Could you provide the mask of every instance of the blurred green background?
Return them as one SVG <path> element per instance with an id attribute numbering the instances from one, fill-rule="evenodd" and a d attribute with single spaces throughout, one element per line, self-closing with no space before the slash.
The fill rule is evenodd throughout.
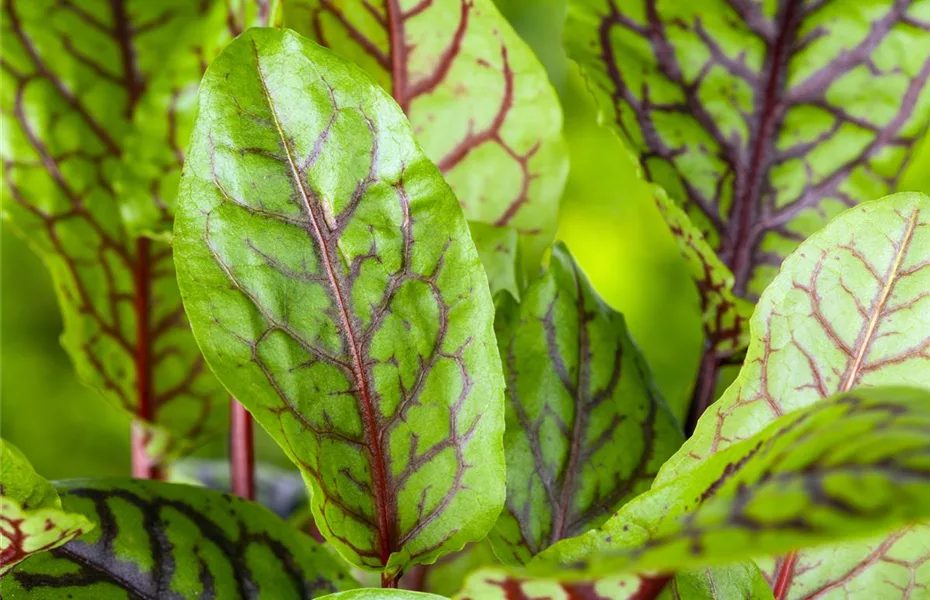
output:
<path id="1" fill-rule="evenodd" d="M 562 51 L 561 36 L 566 0 L 496 0 L 500 8 L 541 59 L 561 97 L 565 115 L 565 134 L 570 148 L 572 168 L 562 204 L 559 237 L 567 243 L 605 300 L 625 314 L 631 331 L 647 357 L 662 393 L 679 415 L 683 412 L 699 357 L 701 340 L 696 293 L 690 283 L 673 241 L 629 159 L 614 136 L 598 125 L 582 79 Z M 69 361 L 58 342 L 61 322 L 50 280 L 42 264 L 4 224 L 0 262 L 0 287 L 3 296 L 0 311 L 0 402 L 0 433 L 24 451 L 40 473 L 51 478 L 86 476 L 125 475 L 129 473 L 129 419 L 109 407 L 99 395 L 78 383 Z M 925 149 L 911 165 L 902 189 L 930 190 L 930 172 Z M 287 461 L 266 436 L 259 434 L 258 459 L 279 463 Z M 216 457 L 225 453 L 225 441 L 219 440 L 199 454 Z"/>

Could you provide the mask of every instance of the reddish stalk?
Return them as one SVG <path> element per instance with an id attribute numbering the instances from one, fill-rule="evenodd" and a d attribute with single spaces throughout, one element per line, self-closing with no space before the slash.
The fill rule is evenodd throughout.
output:
<path id="1" fill-rule="evenodd" d="M 254 461 L 253 426 L 251 414 L 235 398 L 231 398 L 230 407 L 230 435 L 229 444 L 231 479 L 231 487 L 234 494 L 249 500 L 255 500 Z"/>
<path id="2" fill-rule="evenodd" d="M 399 573 L 393 577 L 389 577 L 386 573 L 382 573 L 381 580 L 381 587 L 389 589 L 398 589 L 398 582 L 402 574 Z"/>
<path id="3" fill-rule="evenodd" d="M 151 313 L 150 240 L 141 236 L 136 243 L 136 259 L 134 273 L 134 308 L 137 320 L 135 355 L 136 387 L 138 403 L 137 418 L 132 425 L 131 443 L 132 457 L 132 476 L 139 479 L 162 479 L 161 468 L 151 460 L 147 448 L 151 436 L 144 423 L 153 421 L 155 410 L 151 378 L 151 335 L 149 318 Z"/>
<path id="4" fill-rule="evenodd" d="M 796 552 L 790 552 L 783 560 L 778 571 L 775 583 L 773 587 L 773 594 L 776 600 L 782 600 L 786 597 L 789 586 L 790 587 L 794 572 L 795 564 L 798 556 Z"/>
<path id="5" fill-rule="evenodd" d="M 700 417 L 714 401 L 720 367 L 722 363 L 720 358 L 714 349 L 712 341 L 707 341 L 701 359 L 696 382 L 691 401 L 689 413 L 686 425 L 686 434 L 690 436 L 693 432 Z"/>

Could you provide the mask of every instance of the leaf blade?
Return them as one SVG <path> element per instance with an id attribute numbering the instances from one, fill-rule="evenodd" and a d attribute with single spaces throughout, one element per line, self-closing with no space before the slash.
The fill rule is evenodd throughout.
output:
<path id="1" fill-rule="evenodd" d="M 909 151 L 926 128 L 928 116 L 926 81 L 930 75 L 930 29 L 917 7 L 888 1 L 875 6 L 833 4 L 764 6 L 727 3 L 625 5 L 612 0 L 572 0 L 566 32 L 566 48 L 585 73 L 603 118 L 640 157 L 648 177 L 666 188 L 735 277 L 728 293 L 753 300 L 773 278 L 782 259 L 803 240 L 843 209 L 893 191 Z M 712 319 L 704 322 L 710 342 L 715 344 L 719 329 Z M 715 290 L 699 287 L 706 305 L 715 304 Z M 904 59 L 904 47 L 915 53 Z"/>
<path id="2" fill-rule="evenodd" d="M 82 514 L 98 525 L 96 532 L 22 564 L 0 583 L 5 597 L 57 598 L 67 593 L 78 599 L 132 597 L 183 598 L 224 597 L 257 598 L 268 594 L 276 598 L 307 598 L 356 586 L 344 567 L 321 546 L 292 529 L 264 508 L 236 497 L 185 485 L 148 481 L 112 479 L 68 482 L 61 487 L 64 507 Z"/>
<path id="3" fill-rule="evenodd" d="M 491 537 L 498 555 L 509 562 L 525 563 L 552 544 L 598 526 L 626 500 L 647 489 L 660 465 L 677 449 L 683 439 L 677 424 L 656 390 L 644 362 L 628 332 L 623 317 L 604 304 L 563 243 L 554 246 L 548 272 L 528 285 L 519 306 L 499 301 L 496 326 L 507 379 L 507 432 L 505 436 L 508 470 L 508 501 Z"/>
<path id="4" fill-rule="evenodd" d="M 391 94 L 408 116 L 428 157 L 440 167 L 471 221 L 519 230 L 527 268 L 535 270 L 544 251 L 555 235 L 559 202 L 568 171 L 567 151 L 561 134 L 562 116 L 556 94 L 541 64 L 490 0 L 461 0 L 417 3 L 404 0 L 381 0 L 363 3 L 340 0 L 301 0 L 286 4 L 288 25 L 364 68 Z"/>
<path id="5" fill-rule="evenodd" d="M 503 504 L 502 379 L 493 332 L 491 294 L 459 208 L 435 167 L 421 154 L 400 111 L 362 72 L 294 33 L 254 28 L 239 38 L 212 64 L 201 87 L 201 103 L 175 235 L 181 288 L 197 339 L 215 372 L 301 468 L 312 493 L 314 515 L 323 534 L 356 565 L 394 575 L 411 564 L 430 561 L 484 535 Z M 477 508 L 464 520 L 453 515 L 464 502 Z"/>

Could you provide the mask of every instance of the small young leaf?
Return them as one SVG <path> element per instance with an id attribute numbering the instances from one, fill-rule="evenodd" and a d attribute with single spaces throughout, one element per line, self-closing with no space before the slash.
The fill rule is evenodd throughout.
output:
<path id="1" fill-rule="evenodd" d="M 190 54 L 190 33 L 201 21 L 201 8 L 225 3 L 200 3 L 187 0 L 143 1 L 117 0 L 104 4 L 83 1 L 7 0 L 2 5 L 2 113 L 4 181 L 4 214 L 43 258 L 52 276 L 64 318 L 62 342 L 83 382 L 101 391 L 113 404 L 158 427 L 148 433 L 150 455 L 172 454 L 224 429 L 227 394 L 206 368 L 183 314 L 168 244 L 133 237 L 122 222 L 116 185 L 122 162 L 132 153 L 133 117 L 157 72 Z M 157 204 L 159 191 L 144 187 L 149 204 Z M 177 435 L 172 443 L 163 434 L 166 429 Z M 160 122 L 172 123 L 170 109 Z"/>
<path id="2" fill-rule="evenodd" d="M 92 529 L 94 525 L 81 514 L 62 510 L 59 497 L 53 486 L 35 472 L 32 466 L 17 448 L 5 440 L 0 439 L 0 577 L 4 576 L 14 566 L 34 554 L 52 549 Z"/>
<path id="3" fill-rule="evenodd" d="M 659 467 L 681 445 L 682 436 L 676 422 L 656 390 L 644 361 L 629 335 L 623 317 L 602 301 L 563 244 L 554 247 L 548 272 L 528 285 L 520 304 L 506 298 L 499 301 L 496 326 L 507 385 L 507 396 L 505 447 L 508 471 L 506 507 L 491 535 L 497 555 L 507 562 L 524 563 L 554 543 L 598 526 L 626 500 L 647 489 Z"/>
<path id="4" fill-rule="evenodd" d="M 849 210 L 803 244 L 784 264 L 781 272 L 762 296 L 752 320 L 752 338 L 744 366 L 734 385 L 706 412 L 694 434 L 658 474 L 658 484 L 682 476 L 706 456 L 756 432 L 778 416 L 854 386 L 904 384 L 930 388 L 930 199 L 920 194 L 902 193 Z M 880 556 L 917 558 L 930 548 L 928 528 L 917 527 L 885 540 L 835 549 L 829 562 L 815 563 L 804 554 L 782 565 L 803 573 L 810 589 L 861 576 L 863 565 L 871 565 L 868 571 L 885 573 L 883 577 L 905 585 L 911 575 L 894 564 L 880 560 Z"/>
<path id="5" fill-rule="evenodd" d="M 355 564 L 393 577 L 413 564 L 427 562 L 485 536 L 499 513 L 504 500 L 503 380 L 493 329 L 493 307 L 486 279 L 457 202 L 437 169 L 418 149 L 411 128 L 394 102 L 362 71 L 293 32 L 253 29 L 240 36 L 210 67 L 201 86 L 201 105 L 185 175 L 175 234 L 179 279 L 194 331 L 212 368 L 300 467 L 310 488 L 315 519 L 326 538 Z"/>
<path id="6" fill-rule="evenodd" d="M 919 3 L 891 1 L 853 2 L 624 2 L 616 0 L 571 0 L 565 39 L 568 51 L 584 72 L 604 118 L 640 158 L 648 177 L 666 188 L 733 274 L 732 293 L 751 300 L 773 279 L 780 263 L 793 248 L 844 208 L 891 192 L 914 144 L 926 128 L 930 107 L 926 83 L 930 72 L 930 24 Z M 701 292 L 711 296 L 720 290 L 702 287 Z M 719 302 L 708 296 L 705 306 Z"/>
<path id="7" fill-rule="evenodd" d="M 239 498 L 186 485 L 134 480 L 90 480 L 65 483 L 61 487 L 64 509 L 81 513 L 98 525 L 94 531 L 21 564 L 0 582 L 4 598 L 97 600 L 115 598 L 155 598 L 162 599 L 241 598 L 308 599 L 357 586 L 343 565 L 321 546 L 290 527 L 262 507 Z"/>
<path id="8" fill-rule="evenodd" d="M 567 152 L 561 135 L 562 115 L 558 99 L 542 65 L 490 0 L 292 0 L 285 4 L 287 24 L 366 69 L 395 98 L 408 117 L 427 156 L 439 166 L 462 205 L 468 220 L 518 229 L 524 241 L 524 257 L 534 269 L 556 231 L 559 202 L 568 172 Z"/>
<path id="9" fill-rule="evenodd" d="M 598 530 L 561 542 L 540 556 L 536 565 L 541 569 L 552 562 L 575 566 L 594 575 L 630 571 L 667 571 L 717 565 L 758 556 L 775 555 L 802 547 L 822 545 L 839 540 L 861 538 L 930 516 L 930 391 L 911 388 L 864 388 L 822 401 L 779 418 L 755 436 L 717 452 L 683 476 L 656 487 L 627 504 Z"/>
<path id="10" fill-rule="evenodd" d="M 749 561 L 730 565 L 699 569 L 676 574 L 659 597 L 659 600 L 774 600 L 773 593 L 756 563 Z"/>

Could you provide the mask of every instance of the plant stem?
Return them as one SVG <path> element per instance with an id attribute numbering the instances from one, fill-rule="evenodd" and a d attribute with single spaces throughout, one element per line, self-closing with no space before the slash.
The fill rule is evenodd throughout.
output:
<path id="1" fill-rule="evenodd" d="M 797 552 L 792 552 L 785 556 L 780 565 L 776 576 L 776 580 L 773 589 L 773 594 L 776 600 L 783 600 L 786 596 L 793 577 L 797 556 Z"/>
<path id="2" fill-rule="evenodd" d="M 693 432 L 700 417 L 713 402 L 720 368 L 724 361 L 715 351 L 712 343 L 708 341 L 705 345 L 691 402 L 688 419 L 686 425 L 686 433 L 689 437 Z"/>
<path id="3" fill-rule="evenodd" d="M 399 580 L 403 573 L 398 573 L 394 576 L 390 577 L 383 573 L 382 572 L 381 581 L 381 587 L 391 589 L 397 589 Z"/>
<path id="4" fill-rule="evenodd" d="M 230 453 L 231 485 L 233 493 L 249 500 L 255 500 L 254 461 L 253 426 L 251 414 L 235 398 L 231 398 L 230 405 Z"/>
<path id="5" fill-rule="evenodd" d="M 144 425 L 153 421 L 155 409 L 151 380 L 151 352 L 150 317 L 151 313 L 150 242 L 149 238 L 139 237 L 136 242 L 136 261 L 134 267 L 134 310 L 136 317 L 136 339 L 134 360 L 136 373 L 137 419 L 132 422 L 131 444 L 132 472 L 133 477 L 141 479 L 162 479 L 162 472 L 158 465 L 152 462 L 147 448 L 151 435 Z"/>

